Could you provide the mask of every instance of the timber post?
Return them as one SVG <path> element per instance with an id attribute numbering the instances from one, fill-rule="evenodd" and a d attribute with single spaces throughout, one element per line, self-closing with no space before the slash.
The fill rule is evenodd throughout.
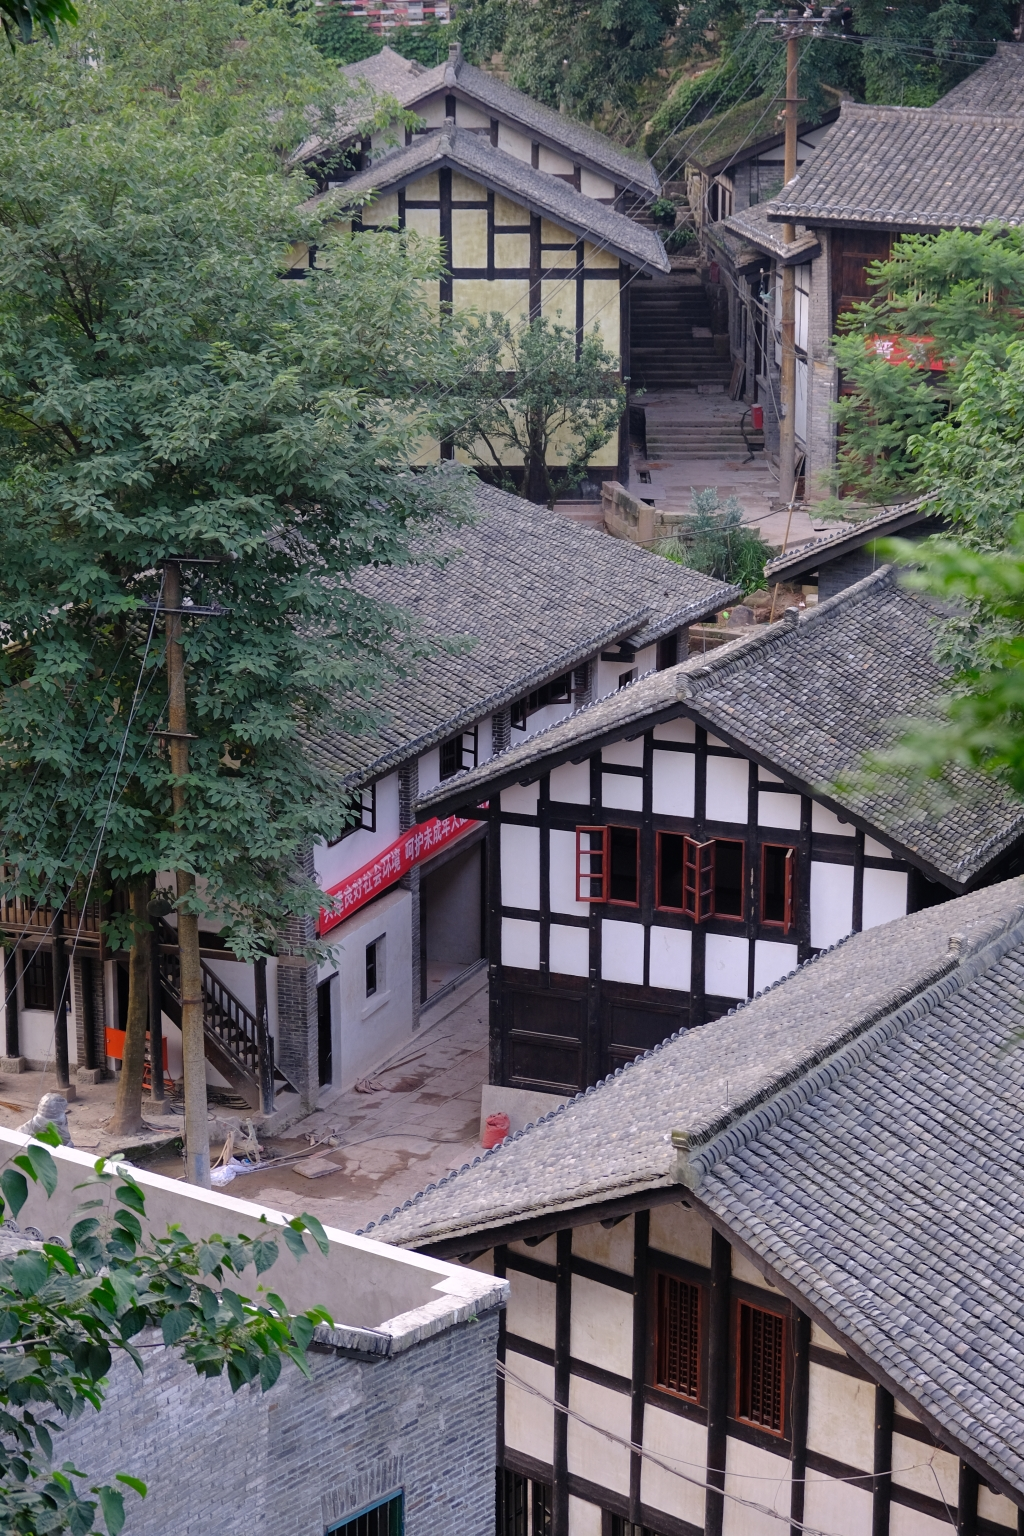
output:
<path id="1" fill-rule="evenodd" d="M 77 1097 L 71 1089 L 70 1078 L 68 1036 L 68 1011 L 70 999 L 70 968 L 68 962 L 63 917 L 63 904 L 55 910 L 52 928 L 53 952 L 54 1020 L 54 1055 L 55 1075 L 58 1089 L 69 1101 Z"/>
<path id="2" fill-rule="evenodd" d="M 269 1028 L 267 978 L 267 957 L 260 957 L 254 964 L 255 1008 L 261 1113 L 268 1115 L 274 1112 L 274 1068 L 271 1038 Z"/>

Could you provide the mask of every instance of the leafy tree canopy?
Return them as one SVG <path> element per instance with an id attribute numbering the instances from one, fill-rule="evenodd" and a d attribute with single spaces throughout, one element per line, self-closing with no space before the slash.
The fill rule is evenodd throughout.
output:
<path id="1" fill-rule="evenodd" d="M 317 1325 L 332 1321 L 320 1306 L 293 1317 L 277 1295 L 265 1291 L 256 1303 L 232 1288 L 251 1264 L 258 1279 L 278 1260 L 277 1229 L 269 1228 L 264 1239 L 214 1237 L 195 1242 L 174 1226 L 165 1237 L 143 1236 L 145 1194 L 124 1165 L 107 1166 L 101 1158 L 83 1188 L 95 1198 L 84 1201 L 66 1247 L 53 1239 L 0 1259 L 0 1529 L 25 1536 L 90 1536 L 100 1518 L 109 1536 L 118 1536 L 125 1522 L 125 1493 L 146 1494 L 146 1484 L 130 1472 L 118 1474 L 115 1485 L 89 1485 L 87 1474 L 68 1462 L 53 1468 L 54 1442 L 83 1413 L 102 1410 L 110 1367 L 117 1356 L 127 1356 L 143 1374 L 142 1335 L 154 1331 L 201 1376 L 227 1375 L 233 1393 L 250 1382 L 270 1391 L 288 1359 L 309 1377 L 306 1353 Z M 18 1215 L 27 1198 L 29 1179 L 52 1196 L 58 1185 L 58 1168 L 46 1147 L 34 1141 L 1 1174 L 0 1214 Z M 313 1216 L 296 1217 L 280 1233 L 297 1258 L 306 1252 L 303 1231 L 309 1233 L 323 1253 L 329 1248 L 322 1226 Z"/>
<path id="2" fill-rule="evenodd" d="M 658 552 L 671 560 L 724 581 L 740 585 L 745 594 L 764 588 L 764 566 L 773 553 L 758 530 L 742 524 L 742 507 L 737 497 L 731 496 L 722 502 L 715 486 L 700 491 L 693 489 L 691 496 L 691 514 L 679 522 L 672 536 L 658 545 Z"/>
<path id="3" fill-rule="evenodd" d="M 317 47 L 325 56 L 343 65 L 360 61 L 379 52 L 385 45 L 405 57 L 431 68 L 447 59 L 450 45 L 457 35 L 455 29 L 432 20 L 420 26 L 401 25 L 393 28 L 386 34 L 374 32 L 365 20 L 351 15 L 336 0 L 321 13 L 313 36 Z"/>

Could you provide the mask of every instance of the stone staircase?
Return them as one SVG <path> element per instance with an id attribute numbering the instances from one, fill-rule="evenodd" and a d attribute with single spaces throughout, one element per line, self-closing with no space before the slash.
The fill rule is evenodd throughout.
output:
<path id="1" fill-rule="evenodd" d="M 645 281 L 638 280 L 631 285 L 630 350 L 630 370 L 633 389 L 676 390 L 711 384 L 728 387 L 733 367 L 728 355 L 719 355 L 711 335 L 694 337 L 694 329 L 711 332 L 712 314 L 703 286 L 680 276 L 667 276 Z"/>
<path id="2" fill-rule="evenodd" d="M 748 450 L 737 415 L 726 418 L 685 422 L 647 418 L 647 447 L 648 461 L 675 461 L 681 459 L 735 459 L 738 463 L 746 459 Z M 755 451 L 763 450 L 763 434 L 753 434 L 748 422 L 747 434 Z"/>

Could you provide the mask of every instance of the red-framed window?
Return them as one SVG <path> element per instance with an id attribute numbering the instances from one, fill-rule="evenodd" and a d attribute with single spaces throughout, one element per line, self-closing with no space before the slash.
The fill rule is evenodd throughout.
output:
<path id="1" fill-rule="evenodd" d="M 745 844 L 740 840 L 716 838 L 701 842 L 683 836 L 681 853 L 682 875 L 681 882 L 682 912 L 699 924 L 710 917 L 742 920 L 744 915 Z M 680 856 L 667 841 L 673 834 L 660 834 L 665 844 L 662 860 L 666 883 L 669 875 L 669 858 L 675 859 Z"/>
<path id="2" fill-rule="evenodd" d="M 736 1306 L 736 1417 L 779 1436 L 786 1433 L 785 1414 L 786 1363 L 788 1343 L 788 1321 L 786 1316 L 739 1300 Z"/>
<path id="3" fill-rule="evenodd" d="M 605 902 L 609 904 L 638 907 L 640 893 L 640 845 L 639 828 L 618 826 L 589 827 L 576 828 L 576 896 L 580 902 Z"/>
<path id="4" fill-rule="evenodd" d="M 654 1385 L 695 1402 L 700 1400 L 701 1376 L 703 1301 L 701 1286 L 658 1271 L 655 1276 L 655 1320 Z"/>
<path id="5" fill-rule="evenodd" d="M 781 927 L 784 934 L 788 934 L 794 923 L 796 850 L 793 846 L 763 844 L 761 859 L 761 882 L 760 919 L 763 925 Z"/>

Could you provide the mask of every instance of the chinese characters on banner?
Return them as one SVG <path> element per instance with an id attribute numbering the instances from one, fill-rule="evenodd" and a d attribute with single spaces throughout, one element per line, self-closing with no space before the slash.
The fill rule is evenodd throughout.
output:
<path id="1" fill-rule="evenodd" d="M 932 371 L 945 371 L 946 364 L 930 350 L 934 343 L 934 337 L 917 337 L 873 335 L 866 339 L 867 349 L 880 358 L 894 365 L 908 363 Z"/>
<path id="2" fill-rule="evenodd" d="M 319 934 L 323 936 L 383 890 L 392 885 L 418 863 L 452 841 L 478 822 L 453 816 L 441 820 L 435 819 L 413 827 L 388 846 L 379 856 L 327 890 L 325 894 L 332 899 L 330 905 L 320 909 Z"/>

